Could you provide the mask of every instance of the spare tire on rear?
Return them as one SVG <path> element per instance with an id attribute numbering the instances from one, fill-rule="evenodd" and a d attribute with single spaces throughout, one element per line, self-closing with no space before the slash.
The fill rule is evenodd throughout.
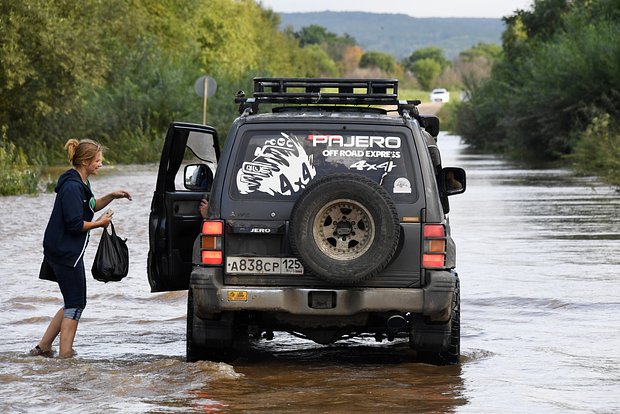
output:
<path id="1" fill-rule="evenodd" d="M 355 284 L 373 277 L 382 271 L 389 263 L 397 248 L 400 235 L 399 220 L 395 206 L 390 196 L 380 185 L 365 177 L 357 174 L 340 173 L 323 177 L 312 182 L 301 195 L 294 206 L 291 216 L 289 238 L 294 254 L 299 258 L 305 269 L 323 280 L 338 284 Z"/>

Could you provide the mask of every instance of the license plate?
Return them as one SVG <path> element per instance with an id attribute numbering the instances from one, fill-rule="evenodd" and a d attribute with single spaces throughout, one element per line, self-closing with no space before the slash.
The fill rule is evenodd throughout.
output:
<path id="1" fill-rule="evenodd" d="M 261 274 L 292 275 L 303 274 L 304 270 L 302 265 L 297 258 L 258 257 L 226 257 L 226 271 L 230 274 Z"/>

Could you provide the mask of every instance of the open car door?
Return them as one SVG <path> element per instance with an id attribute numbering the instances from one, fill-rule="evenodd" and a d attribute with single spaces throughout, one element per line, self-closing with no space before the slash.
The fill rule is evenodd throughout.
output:
<path id="1" fill-rule="evenodd" d="M 158 292 L 188 289 L 190 275 L 192 268 L 192 252 L 193 244 L 200 231 L 202 219 L 199 208 L 202 199 L 209 199 L 210 191 L 220 154 L 216 130 L 209 126 L 185 123 L 173 123 L 169 127 L 164 144 L 149 219 L 148 277 L 152 292 Z"/>

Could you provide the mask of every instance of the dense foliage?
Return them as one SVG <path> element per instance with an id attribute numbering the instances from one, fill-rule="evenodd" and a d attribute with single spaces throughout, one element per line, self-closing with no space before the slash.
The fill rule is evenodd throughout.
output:
<path id="1" fill-rule="evenodd" d="M 208 122 L 225 132 L 235 114 L 234 95 L 240 89 L 249 88 L 252 76 L 278 75 L 283 76 L 332 76 L 337 74 L 336 65 L 322 49 L 300 47 L 298 38 L 278 31 L 279 17 L 250 0 L 212 0 L 208 2 L 197 0 L 111 0 L 104 2 L 96 0 L 75 1 L 63 0 L 0 0 L 0 125 L 5 132 L 2 137 L 3 146 L 14 145 L 17 151 L 22 151 L 31 163 L 45 164 L 66 162 L 62 146 L 69 137 L 88 137 L 102 141 L 109 148 L 105 158 L 118 162 L 140 162 L 157 160 L 160 149 L 162 136 L 171 120 L 201 121 L 202 100 L 193 91 L 194 80 L 207 73 L 218 81 L 217 94 L 209 100 Z"/>
<path id="2" fill-rule="evenodd" d="M 581 139 L 577 142 L 574 153 L 569 156 L 576 171 L 585 174 L 595 174 L 604 178 L 613 185 L 620 186 L 620 131 L 617 124 L 612 126 L 610 114 L 606 114 L 599 117 L 595 117 L 582 135 Z"/>
<path id="3" fill-rule="evenodd" d="M 4 131 L 3 138 L 26 150 L 31 156 L 36 157 L 35 148 L 48 147 L 54 143 L 53 139 L 65 130 L 69 115 L 79 112 L 84 102 L 82 91 L 85 86 L 99 87 L 103 85 L 111 63 L 104 52 L 105 45 L 98 39 L 105 38 L 104 28 L 97 22 L 105 19 L 107 13 L 99 1 L 89 5 L 84 2 L 62 1 L 49 2 L 45 0 L 14 1 L 2 0 L 0 4 L 0 115 L 0 125 Z M 9 147 L 8 142 L 4 142 L 5 147 Z"/>
<path id="4" fill-rule="evenodd" d="M 36 193 L 37 189 L 39 171 L 28 165 L 26 158 L 23 151 L 17 149 L 14 144 L 3 141 L 0 144 L 0 196 L 6 195 L 21 194 L 29 193 L 30 194 Z"/>
<path id="5" fill-rule="evenodd" d="M 467 85 L 470 99 L 459 107 L 457 117 L 457 130 L 471 145 L 486 150 L 506 152 L 518 157 L 554 160 L 576 152 L 572 159 L 580 171 L 601 175 L 618 176 L 618 149 L 620 142 L 620 43 L 620 0 L 536 0 L 531 10 L 519 12 L 505 19 L 508 26 L 503 37 L 503 58 L 494 68 L 490 80 L 482 82 L 472 81 Z M 604 142 L 607 149 L 601 148 Z"/>
<path id="6" fill-rule="evenodd" d="M 376 68 L 381 70 L 387 73 L 394 73 L 397 67 L 397 63 L 395 58 L 393 56 L 386 53 L 374 51 L 370 51 L 363 54 L 358 65 L 362 68 Z"/>

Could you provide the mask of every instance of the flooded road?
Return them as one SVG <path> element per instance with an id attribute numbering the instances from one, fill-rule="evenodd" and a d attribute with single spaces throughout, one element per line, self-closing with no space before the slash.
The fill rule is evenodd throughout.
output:
<path id="1" fill-rule="evenodd" d="M 568 413 L 619 413 L 620 407 L 620 193 L 589 178 L 578 178 L 563 170 L 533 170 L 492 157 L 468 153 L 456 137 L 440 136 L 445 166 L 463 166 L 468 172 L 468 192 L 451 198 L 453 236 L 458 245 L 458 269 L 461 279 L 462 365 L 454 367 L 436 367 L 417 362 L 406 342 L 376 343 L 371 338 L 351 339 L 326 347 L 278 332 L 274 341 L 259 341 L 248 355 L 230 364 L 208 362 L 184 363 L 186 292 L 151 294 L 146 277 L 148 241 L 148 215 L 157 166 L 125 166 L 107 169 L 91 181 L 97 196 L 121 187 L 131 190 L 134 201 L 118 200 L 114 204 L 116 232 L 127 238 L 131 256 L 130 275 L 120 283 L 96 283 L 87 272 L 89 299 L 75 341 L 77 357 L 70 361 L 27 356 L 62 301 L 54 283 L 36 279 L 42 255 L 41 239 L 53 204 L 54 194 L 0 198 L 0 279 L 3 285 L 0 296 L 0 412 L 169 413 L 203 412 L 224 413 L 342 413 L 361 412 Z M 101 232 L 93 230 L 85 261 L 89 269 Z"/>

